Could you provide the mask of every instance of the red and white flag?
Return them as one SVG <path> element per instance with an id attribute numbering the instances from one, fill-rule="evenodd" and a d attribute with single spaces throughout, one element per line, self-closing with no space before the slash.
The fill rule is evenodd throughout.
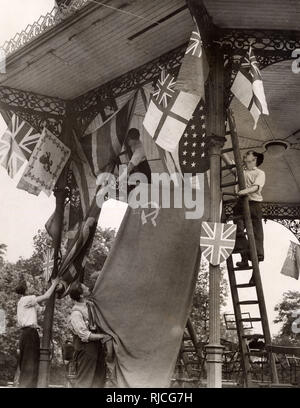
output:
<path id="1" fill-rule="evenodd" d="M 250 112 L 254 120 L 254 130 L 256 128 L 258 120 L 261 114 L 269 115 L 268 107 L 267 105 L 262 78 L 255 55 L 254 55 L 251 45 L 249 50 L 242 62 L 238 73 L 231 87 L 231 91 Z"/>
<path id="2" fill-rule="evenodd" d="M 200 99 L 200 96 L 181 91 L 175 89 L 175 78 L 161 70 L 161 77 L 157 84 L 156 89 L 151 100 L 143 122 L 144 127 L 157 144 L 157 145 L 166 150 L 171 152 L 175 150 L 185 130 L 188 123 L 191 118 Z"/>
<path id="3" fill-rule="evenodd" d="M 233 250 L 235 245 L 236 235 L 236 224 L 228 224 L 208 222 L 202 222 L 201 231 L 200 242 L 200 246 L 202 251 L 202 255 L 213 265 L 218 265 L 225 261 L 231 254 Z"/>
<path id="4" fill-rule="evenodd" d="M 179 73 L 176 83 L 175 87 L 177 90 L 186 92 L 197 95 L 201 98 L 205 100 L 205 83 L 208 77 L 209 71 L 209 66 L 207 60 L 205 51 L 203 46 L 199 29 L 196 24 L 195 30 L 191 33 L 190 41 L 186 50 L 185 54 Z"/>
<path id="5" fill-rule="evenodd" d="M 300 245 L 292 241 L 290 241 L 290 246 L 289 246 L 287 255 L 281 270 L 281 274 L 291 277 L 297 280 L 299 279 L 300 267 Z"/>

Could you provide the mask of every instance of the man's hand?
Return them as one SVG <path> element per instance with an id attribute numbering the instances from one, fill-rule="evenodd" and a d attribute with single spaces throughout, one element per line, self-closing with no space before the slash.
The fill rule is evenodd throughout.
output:
<path id="1" fill-rule="evenodd" d="M 244 189 L 237 192 L 238 196 L 244 196 L 248 194 L 248 190 L 246 189 Z"/>

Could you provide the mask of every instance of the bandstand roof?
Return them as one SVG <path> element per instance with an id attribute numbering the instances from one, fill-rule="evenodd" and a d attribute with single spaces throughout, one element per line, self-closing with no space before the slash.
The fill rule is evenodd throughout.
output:
<path id="1" fill-rule="evenodd" d="M 78 8 L 60 18 L 51 16 L 38 26 L 44 30 L 36 30 L 38 35 L 21 34 L 4 46 L 10 54 L 7 61 L 7 75 L 0 75 L 0 85 L 60 98 L 67 100 L 71 100 L 134 69 L 187 42 L 193 25 L 192 18 L 184 0 L 154 0 L 150 1 L 132 0 L 113 0 L 105 2 L 111 9 L 86 0 L 82 0 Z M 282 156 L 275 158 L 266 153 L 263 168 L 266 172 L 268 181 L 264 191 L 264 199 L 269 202 L 300 203 L 300 74 L 293 74 L 290 61 L 282 61 L 264 68 L 262 72 L 270 114 L 259 120 L 257 129 L 253 131 L 253 120 L 249 113 L 237 100 L 233 99 L 231 105 L 234 111 L 242 149 L 254 148 L 264 152 L 264 143 L 271 140 L 279 139 L 289 141 L 289 147 Z M 250 1 L 232 0 L 203 0 L 208 12 L 217 26 L 224 28 L 276 30 L 285 30 L 288 38 L 290 30 L 300 31 L 300 2 L 291 0 L 254 0 Z M 149 155 L 157 155 L 152 146 Z M 34 26 L 26 31 L 33 33 Z"/>

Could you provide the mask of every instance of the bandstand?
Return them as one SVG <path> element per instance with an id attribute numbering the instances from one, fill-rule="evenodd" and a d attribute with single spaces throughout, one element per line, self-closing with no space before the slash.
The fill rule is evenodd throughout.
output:
<path id="1" fill-rule="evenodd" d="M 58 2 L 54 9 L 3 45 L 6 56 L 6 73 L 0 74 L 0 110 L 6 120 L 14 113 L 40 132 L 45 127 L 67 144 L 69 133 L 75 131 L 79 137 L 96 127 L 121 105 L 132 91 L 144 86 L 151 90 L 159 77 L 161 67 L 177 76 L 193 25 L 191 14 L 195 16 L 209 57 L 210 75 L 207 87 L 208 103 L 207 134 L 211 139 L 211 221 L 219 221 L 218 199 L 220 195 L 220 160 L 222 147 L 230 147 L 230 139 L 226 137 L 225 116 L 229 105 L 234 112 L 240 147 L 244 151 L 252 148 L 266 154 L 262 168 L 266 173 L 267 183 L 264 189 L 263 215 L 265 220 L 277 221 L 292 231 L 300 240 L 300 119 L 299 115 L 300 95 L 300 51 L 300 4 L 289 0 L 244 1 L 238 0 L 152 0 L 102 0 L 63 0 Z M 248 111 L 231 95 L 230 88 L 242 60 L 251 45 L 257 58 L 262 74 L 270 115 L 261 117 L 255 131 Z M 210 336 L 208 348 L 208 387 L 221 387 L 220 307 L 219 302 L 220 268 L 210 266 Z M 159 154 L 154 142 L 142 129 L 145 108 L 141 99 L 137 103 L 133 121 L 141 130 L 147 157 L 152 170 L 158 172 L 163 169 Z M 47 372 L 49 361 L 49 345 L 54 301 L 47 306 L 42 347 L 42 372 Z M 62 186 L 57 185 L 56 200 L 58 208 L 63 204 Z M 225 202 L 226 215 L 232 215 L 232 201 Z M 47 375 L 40 380 L 41 387 L 47 385 Z M 58 237 L 56 251 L 60 250 Z"/>

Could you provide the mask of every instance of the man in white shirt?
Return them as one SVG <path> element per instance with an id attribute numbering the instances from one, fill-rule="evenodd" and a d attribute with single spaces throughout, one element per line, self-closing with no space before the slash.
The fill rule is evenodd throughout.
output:
<path id="1" fill-rule="evenodd" d="M 38 319 L 37 317 L 39 305 L 49 299 L 52 294 L 53 293 L 58 282 L 57 278 L 44 295 L 39 296 L 31 295 L 26 295 L 27 291 L 27 286 L 25 281 L 21 281 L 14 291 L 21 296 L 17 306 L 17 323 L 21 330 L 21 333 L 19 349 L 19 368 L 20 372 L 19 379 L 19 388 L 35 388 L 37 385 L 40 348 L 40 344 L 39 335 L 37 330 L 38 326 Z"/>
<path id="2" fill-rule="evenodd" d="M 262 220 L 261 202 L 263 201 L 262 193 L 262 189 L 265 183 L 265 172 L 258 168 L 263 162 L 263 155 L 254 151 L 248 151 L 244 157 L 244 162 L 245 166 L 244 173 L 246 188 L 237 192 L 240 197 L 242 197 L 248 194 L 250 211 L 253 227 L 257 253 L 259 262 L 264 261 L 264 251 L 263 242 L 264 238 Z M 241 250 L 242 261 L 237 263 L 236 265 L 241 268 L 248 266 L 249 255 L 248 248 L 248 242 L 245 236 L 243 219 L 237 220 L 237 244 Z M 243 215 L 243 207 L 240 199 L 234 209 L 234 215 Z M 253 278 L 251 280 L 253 283 Z"/>

